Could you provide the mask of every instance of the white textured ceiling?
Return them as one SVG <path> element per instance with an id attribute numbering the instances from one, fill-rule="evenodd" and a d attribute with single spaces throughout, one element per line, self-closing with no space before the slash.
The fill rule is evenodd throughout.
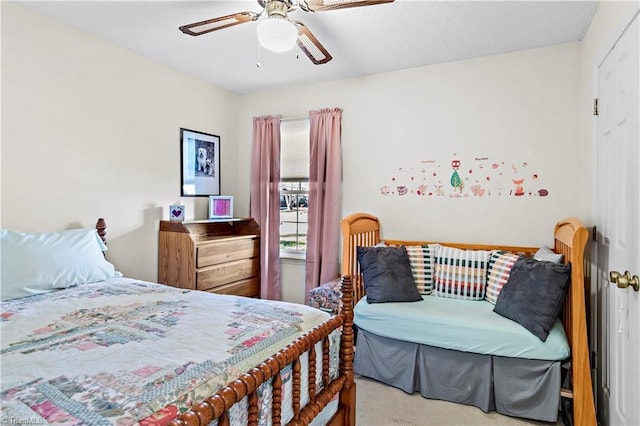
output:
<path id="1" fill-rule="evenodd" d="M 272 53 L 258 47 L 255 33 L 257 22 L 250 22 L 196 37 L 181 34 L 178 26 L 244 10 L 261 11 L 257 1 L 175 1 L 20 1 L 25 7 L 117 44 L 233 92 L 244 94 L 280 87 L 359 76 L 394 70 L 577 41 L 582 39 L 598 6 L 595 1 L 434 1 L 400 0 L 388 4 L 312 13 L 297 10 L 290 14 L 290 18 L 303 21 L 334 58 L 325 65 L 313 65 L 302 52 Z"/>

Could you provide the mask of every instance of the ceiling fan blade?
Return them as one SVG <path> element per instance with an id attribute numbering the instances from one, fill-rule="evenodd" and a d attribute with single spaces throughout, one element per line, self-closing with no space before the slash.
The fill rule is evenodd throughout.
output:
<path id="1" fill-rule="evenodd" d="M 326 11 L 347 8 L 383 4 L 392 2 L 395 0 L 300 0 L 299 4 L 300 8 L 306 11 L 311 12 Z"/>
<path id="2" fill-rule="evenodd" d="M 186 25 L 180 26 L 179 28 L 183 33 L 194 36 L 205 34 L 213 31 L 222 29 L 247 22 L 256 20 L 260 16 L 257 12 L 245 11 L 237 13 L 219 17 Z"/>
<path id="3" fill-rule="evenodd" d="M 298 36 L 297 43 L 300 48 L 313 63 L 317 65 L 323 64 L 328 62 L 333 58 L 326 49 L 302 22 L 298 21 L 292 21 L 296 26 L 298 30 Z"/>

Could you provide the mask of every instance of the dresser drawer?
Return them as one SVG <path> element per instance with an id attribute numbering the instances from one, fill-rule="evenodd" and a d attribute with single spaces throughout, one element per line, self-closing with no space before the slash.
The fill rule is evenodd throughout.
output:
<path id="1" fill-rule="evenodd" d="M 255 277 L 250 279 L 236 282 L 230 284 L 226 284 L 221 286 L 212 288 L 206 291 L 213 293 L 225 294 L 248 297 L 260 297 L 259 277 Z"/>
<path id="2" fill-rule="evenodd" d="M 201 245 L 197 248 L 196 267 L 200 268 L 243 259 L 258 257 L 259 253 L 259 240 L 256 238 L 245 238 L 241 239 L 237 239 L 213 242 Z"/>
<path id="3" fill-rule="evenodd" d="M 249 259 L 245 259 L 221 264 L 197 270 L 196 285 L 196 290 L 208 290 L 237 281 L 257 277 L 259 273 L 259 259 L 256 257 Z"/>
<path id="4" fill-rule="evenodd" d="M 233 218 L 228 220 L 201 220 L 190 222 L 182 222 L 161 220 L 159 225 L 158 250 L 158 282 L 182 288 L 255 297 L 260 297 L 260 230 L 255 220 L 251 218 Z"/>

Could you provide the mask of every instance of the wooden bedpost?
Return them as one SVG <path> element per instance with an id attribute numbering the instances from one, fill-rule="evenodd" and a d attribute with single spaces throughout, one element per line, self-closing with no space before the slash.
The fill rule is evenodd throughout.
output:
<path id="1" fill-rule="evenodd" d="M 578 218 L 568 218 L 557 222 L 554 231 L 556 252 L 565 254 L 565 263 L 572 264 L 570 286 L 566 295 L 562 318 L 565 329 L 571 348 L 571 358 L 572 390 L 568 393 L 573 400 L 573 424 L 583 426 L 595 426 L 597 423 L 591 375 L 588 335 L 588 321 L 586 309 L 586 302 L 588 297 L 585 293 L 584 266 L 584 253 L 589 237 L 589 232 Z"/>
<path id="2" fill-rule="evenodd" d="M 353 369 L 354 347 L 353 318 L 353 287 L 351 274 L 342 277 L 341 289 L 342 293 L 342 301 L 343 329 L 340 348 L 340 375 L 347 377 L 344 386 L 340 393 L 339 402 L 341 407 L 344 411 L 344 425 L 349 426 L 355 426 L 356 400 L 356 388 Z"/>
<path id="3" fill-rule="evenodd" d="M 365 294 L 365 290 L 361 275 L 357 258 L 357 247 L 374 246 L 380 242 L 380 222 L 377 217 L 366 213 L 354 213 L 347 216 L 341 220 L 341 230 L 343 242 L 341 266 L 341 276 L 350 276 L 353 290 L 354 306 Z"/>
<path id="4" fill-rule="evenodd" d="M 103 218 L 99 218 L 95 226 L 96 229 L 98 234 L 104 243 L 106 244 L 106 237 L 105 239 L 106 233 L 106 223 L 104 219 Z"/>

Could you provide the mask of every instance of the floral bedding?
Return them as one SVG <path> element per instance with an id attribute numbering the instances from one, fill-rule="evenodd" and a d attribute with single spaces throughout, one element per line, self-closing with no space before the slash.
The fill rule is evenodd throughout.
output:
<path id="1" fill-rule="evenodd" d="M 0 319 L 2 372 L 1 379 L 2 424 L 117 425 L 142 424 L 165 424 L 193 403 L 202 400 L 328 318 L 326 313 L 303 305 L 197 292 L 124 278 L 116 278 L 101 282 L 77 286 L 51 293 L 3 302 Z M 270 423 L 269 404 L 262 402 L 261 423 Z M 271 387 L 264 385 L 259 390 L 265 401 L 270 399 Z M 332 337 L 332 356 L 337 352 L 338 336 L 334 333 Z M 286 368 L 282 374 L 286 382 L 288 374 Z M 247 416 L 241 410 L 233 416 Z"/>

